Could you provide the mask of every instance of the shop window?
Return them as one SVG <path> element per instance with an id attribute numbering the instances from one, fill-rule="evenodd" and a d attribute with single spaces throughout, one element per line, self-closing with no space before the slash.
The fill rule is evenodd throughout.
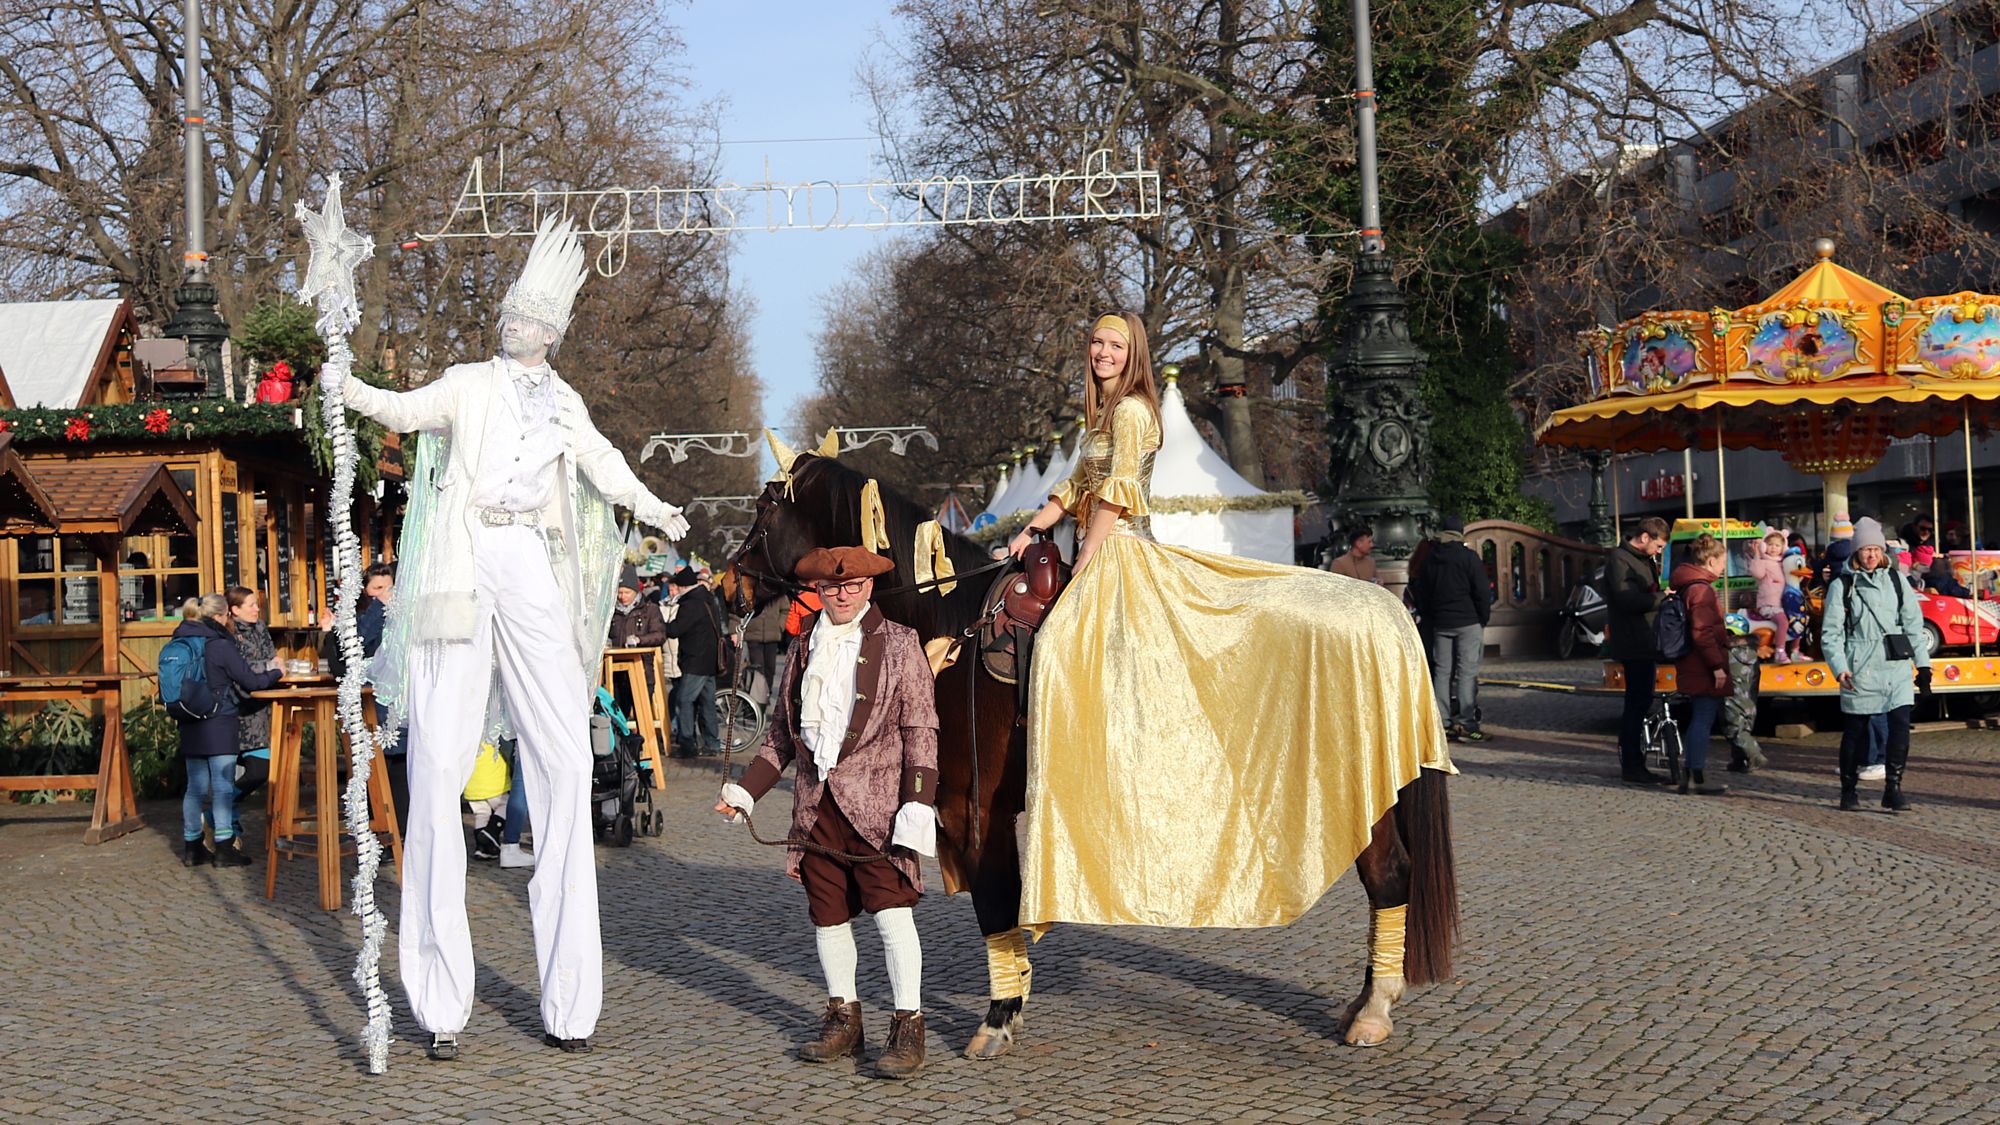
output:
<path id="1" fill-rule="evenodd" d="M 54 536 L 27 536 L 19 540 L 16 559 L 17 623 L 22 626 L 49 626 L 94 624 L 99 621 L 100 605 L 98 561 L 83 539 Z"/>
<path id="2" fill-rule="evenodd" d="M 1550 587 L 1551 575 L 1551 552 L 1546 548 L 1542 548 L 1537 551 L 1536 562 L 1536 583 L 1538 603 L 1547 606 L 1553 601 Z"/>
<path id="3" fill-rule="evenodd" d="M 1488 578 L 1489 594 L 1497 599 L 1498 590 L 1497 577 L 1498 556 L 1496 542 L 1488 538 L 1482 542 L 1480 550 L 1481 558 Z"/>
<path id="4" fill-rule="evenodd" d="M 1509 555 L 1510 585 L 1510 593 L 1513 601 L 1518 605 L 1526 600 L 1526 555 L 1524 545 L 1517 541 L 1510 546 Z"/>
<path id="5" fill-rule="evenodd" d="M 241 555 L 239 537 L 239 508 L 237 497 L 233 495 L 225 495 L 222 499 L 220 518 L 222 541 L 222 578 L 225 586 L 241 585 Z"/>

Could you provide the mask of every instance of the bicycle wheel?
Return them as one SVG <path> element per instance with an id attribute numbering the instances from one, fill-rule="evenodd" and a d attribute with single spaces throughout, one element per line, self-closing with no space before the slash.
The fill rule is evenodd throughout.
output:
<path id="1" fill-rule="evenodd" d="M 1670 782 L 1677 787 L 1681 783 L 1684 763 L 1683 745 L 1680 731 L 1677 724 L 1669 718 L 1659 729 L 1659 741 L 1665 769 Z"/>
<path id="2" fill-rule="evenodd" d="M 757 745 L 761 740 L 765 724 L 763 710 L 748 696 L 730 688 L 716 693 L 719 726 L 728 739 L 731 751 L 742 751 Z"/>

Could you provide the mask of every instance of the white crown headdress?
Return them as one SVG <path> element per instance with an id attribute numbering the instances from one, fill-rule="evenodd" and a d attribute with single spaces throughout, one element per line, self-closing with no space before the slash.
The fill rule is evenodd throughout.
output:
<path id="1" fill-rule="evenodd" d="M 542 220 L 520 276 L 508 291 L 500 306 L 500 318 L 516 317 L 548 326 L 560 338 L 569 326 L 575 296 L 587 275 L 584 250 L 569 218 L 550 214 Z"/>

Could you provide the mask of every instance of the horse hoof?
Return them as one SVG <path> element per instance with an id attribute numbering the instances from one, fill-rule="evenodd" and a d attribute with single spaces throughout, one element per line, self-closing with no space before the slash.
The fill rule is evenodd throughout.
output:
<path id="1" fill-rule="evenodd" d="M 1394 1028 L 1390 1020 L 1371 1017 L 1358 1017 L 1351 1022 L 1344 1033 L 1344 1042 L 1351 1046 L 1364 1047 L 1378 1046 L 1388 1041 Z"/>
<path id="2" fill-rule="evenodd" d="M 964 1052 L 964 1057 L 977 1060 L 991 1060 L 1000 1058 L 1010 1052 L 1013 1036 L 1009 1028 L 994 1028 L 982 1025 L 976 1032 Z"/>

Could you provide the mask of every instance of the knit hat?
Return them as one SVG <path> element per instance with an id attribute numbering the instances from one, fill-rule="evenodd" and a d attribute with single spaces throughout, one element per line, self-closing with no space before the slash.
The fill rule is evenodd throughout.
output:
<path id="1" fill-rule="evenodd" d="M 1886 539 L 1880 523 L 1872 517 L 1864 517 L 1855 522 L 1850 532 L 1853 542 L 1853 548 L 1857 553 L 1866 547 L 1873 546 L 1886 549 Z"/>
<path id="2" fill-rule="evenodd" d="M 628 565 L 622 569 L 618 583 L 618 587 L 631 589 L 636 592 L 644 589 L 635 566 Z"/>
<path id="3" fill-rule="evenodd" d="M 1834 539 L 1845 539 L 1852 538 L 1855 533 L 1855 525 L 1851 522 L 1847 513 L 1843 512 L 1835 515 L 1831 526 L 1830 537 Z"/>

